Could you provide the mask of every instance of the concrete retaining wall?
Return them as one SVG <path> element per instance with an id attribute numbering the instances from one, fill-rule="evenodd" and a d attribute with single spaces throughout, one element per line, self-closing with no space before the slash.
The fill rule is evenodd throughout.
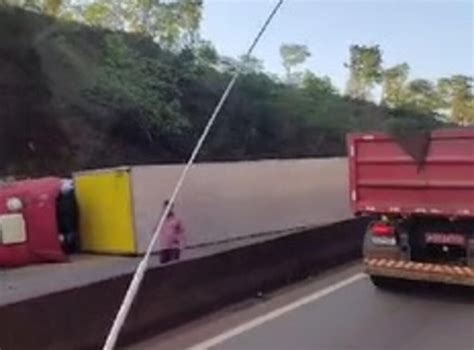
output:
<path id="1" fill-rule="evenodd" d="M 260 290 L 268 290 L 345 261 L 359 257 L 366 219 L 357 219 L 283 237 L 206 257 L 152 269 L 148 272 L 120 339 L 122 345 L 170 328 L 228 304 L 253 295 Z M 0 308 L 0 349 L 73 349 L 100 348 L 130 280 L 130 274 L 81 287 L 10 305 Z"/>

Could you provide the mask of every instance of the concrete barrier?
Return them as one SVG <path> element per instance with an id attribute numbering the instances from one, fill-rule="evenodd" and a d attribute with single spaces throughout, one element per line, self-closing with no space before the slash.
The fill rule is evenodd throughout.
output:
<path id="1" fill-rule="evenodd" d="M 356 219 L 291 235 L 197 259 L 152 269 L 148 272 L 119 340 L 122 345 L 153 335 L 231 303 L 253 295 L 258 291 L 266 291 L 343 262 L 359 257 L 366 219 Z M 98 349 L 104 339 L 130 280 L 130 274 L 77 288 L 5 306 L 0 309 L 0 349 Z"/>

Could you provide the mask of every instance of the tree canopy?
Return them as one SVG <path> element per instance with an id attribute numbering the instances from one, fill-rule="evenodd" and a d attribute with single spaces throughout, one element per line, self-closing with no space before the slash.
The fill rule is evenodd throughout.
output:
<path id="1" fill-rule="evenodd" d="M 393 108 L 398 108 L 402 107 L 405 103 L 407 97 L 406 90 L 406 86 L 409 76 L 409 72 L 410 68 L 407 63 L 402 63 L 389 68 L 385 69 L 382 74 L 383 81 L 382 92 L 383 90 L 382 102 L 387 105 Z"/>
<path id="2" fill-rule="evenodd" d="M 286 72 L 286 76 L 287 82 L 291 83 L 294 77 L 294 68 L 295 68 L 305 62 L 311 55 L 310 51 L 308 49 L 305 45 L 295 44 L 282 44 L 280 47 L 280 55 L 282 59 L 283 65 Z"/>
<path id="3" fill-rule="evenodd" d="M 349 70 L 350 77 L 348 82 L 347 89 L 349 96 L 356 99 L 369 99 L 371 90 L 374 86 L 382 81 L 382 53 L 378 45 L 373 46 L 357 45 L 351 45 L 350 50 L 350 60 L 345 65 Z"/>
<path id="4" fill-rule="evenodd" d="M 462 125 L 474 124 L 474 97 L 473 86 L 474 78 L 463 75 L 455 75 L 449 78 L 443 78 L 438 81 L 438 89 L 441 101 L 440 102 L 444 108 L 450 109 L 450 119 L 454 122 L 458 123 Z"/>

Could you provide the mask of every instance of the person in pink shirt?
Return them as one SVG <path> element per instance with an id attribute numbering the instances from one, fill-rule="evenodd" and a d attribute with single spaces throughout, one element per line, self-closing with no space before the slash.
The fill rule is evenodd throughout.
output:
<path id="1" fill-rule="evenodd" d="M 185 232 L 184 227 L 180 219 L 176 215 L 174 211 L 174 206 L 172 206 L 169 211 L 161 231 L 159 239 L 160 247 L 160 263 L 167 263 L 171 261 L 175 261 L 180 259 L 181 251 L 184 247 L 185 241 Z M 164 203 L 164 210 L 169 205 L 169 201 L 167 199 Z"/>

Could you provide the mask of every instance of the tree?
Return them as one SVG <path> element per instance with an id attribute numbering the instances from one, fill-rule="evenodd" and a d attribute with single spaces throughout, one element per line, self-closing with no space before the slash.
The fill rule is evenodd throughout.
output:
<path id="1" fill-rule="evenodd" d="M 120 24 L 114 24 L 117 19 L 113 14 L 110 2 L 103 0 L 105 1 L 97 1 L 89 5 L 84 8 L 82 13 L 84 21 L 88 24 L 94 26 L 100 26 L 112 28 L 118 28 Z"/>
<path id="2" fill-rule="evenodd" d="M 263 71 L 264 67 L 263 62 L 259 59 L 253 56 L 242 55 L 239 57 L 240 61 L 240 67 L 241 71 L 243 74 L 256 73 Z"/>
<path id="3" fill-rule="evenodd" d="M 178 0 L 178 6 L 177 10 L 179 15 L 178 17 L 181 22 L 181 29 L 182 29 L 184 45 L 191 46 L 195 44 L 199 37 L 199 30 L 202 17 L 203 0 Z"/>
<path id="4" fill-rule="evenodd" d="M 68 12 L 72 5 L 70 0 L 6 0 L 4 5 L 10 5 L 22 7 L 32 11 L 43 13 L 49 16 L 57 17 L 61 17 Z M 2 3 L 0 1 L 0 6 Z"/>
<path id="5" fill-rule="evenodd" d="M 302 83 L 302 88 L 308 95 L 318 99 L 322 97 L 326 97 L 332 95 L 337 95 L 337 90 L 333 85 L 329 77 L 325 76 L 321 78 L 317 76 L 310 71 L 306 71 L 304 75 Z"/>
<path id="6" fill-rule="evenodd" d="M 62 0 L 45 0 L 44 3 L 44 9 L 46 14 L 53 16 L 57 16 L 60 14 L 61 8 L 64 4 L 64 1 Z"/>
<path id="7" fill-rule="evenodd" d="M 218 69 L 222 72 L 230 73 L 231 74 L 235 72 L 239 65 L 240 64 L 238 60 L 232 57 L 228 56 L 221 56 L 218 61 Z"/>
<path id="8" fill-rule="evenodd" d="M 192 46 L 197 40 L 197 35 L 202 15 L 203 0 L 175 0 L 173 1 L 163 1 L 153 6 L 148 15 L 150 27 L 148 32 L 162 44 L 170 48 L 178 44 L 185 46 Z"/>
<path id="9" fill-rule="evenodd" d="M 200 40 L 195 49 L 195 54 L 197 58 L 199 63 L 210 66 L 210 65 L 214 65 L 218 63 L 219 57 L 217 51 L 211 42 L 204 40 Z"/>
<path id="10" fill-rule="evenodd" d="M 332 130 L 338 129 L 338 131 L 342 133 L 349 127 L 347 117 L 347 113 L 340 113 L 340 108 L 344 103 L 340 97 L 336 89 L 328 76 L 320 77 L 307 70 L 303 77 L 301 88 L 302 94 L 306 99 L 299 102 L 306 104 L 309 109 L 306 113 L 306 119 L 310 121 L 310 125 Z"/>
<path id="11" fill-rule="evenodd" d="M 380 83 L 382 79 L 382 53 L 378 45 L 373 46 L 357 45 L 352 45 L 350 48 L 350 62 L 345 64 L 345 67 L 349 69 L 350 75 L 347 88 L 347 92 L 350 97 L 357 99 L 367 99 L 370 97 L 370 93 L 375 84 Z"/>
<path id="12" fill-rule="evenodd" d="M 297 66 L 305 62 L 307 58 L 311 56 L 311 54 L 308 49 L 305 45 L 295 44 L 282 44 L 280 48 L 280 53 L 286 73 L 287 81 L 290 82 L 293 74 L 293 69 Z"/>
<path id="13" fill-rule="evenodd" d="M 402 63 L 394 66 L 383 71 L 383 82 L 382 103 L 392 108 L 398 108 L 402 106 L 406 97 L 406 84 L 408 79 L 410 66 L 406 63 Z"/>
<path id="14" fill-rule="evenodd" d="M 408 108 L 418 113 L 425 114 L 434 114 L 441 107 L 439 102 L 439 96 L 436 91 L 435 86 L 431 81 L 424 79 L 417 79 L 410 82 L 407 87 L 407 93 L 406 100 L 404 103 L 404 108 Z"/>
<path id="15" fill-rule="evenodd" d="M 472 77 L 461 75 L 455 75 L 450 78 L 443 78 L 438 80 L 438 92 L 441 99 L 442 107 L 450 109 L 450 121 L 463 125 L 474 124 L 474 101 L 473 86 L 474 78 Z"/>
<path id="16" fill-rule="evenodd" d="M 202 14 L 202 8 L 203 4 L 202 0 L 130 0 L 118 1 L 94 0 L 82 5 L 79 10 L 85 22 L 94 25 L 98 25 L 115 30 L 124 30 L 132 32 L 137 32 L 150 37 L 156 40 L 165 47 L 170 48 L 177 46 L 193 46 L 198 40 L 198 32 Z"/>
<path id="17" fill-rule="evenodd" d="M 173 69 L 165 62 L 156 60 L 153 52 L 138 54 L 127 45 L 119 34 L 108 34 L 105 39 L 105 57 L 96 83 L 88 94 L 89 100 L 109 109 L 120 118 L 118 122 L 126 132 L 130 132 L 134 129 L 152 143 L 159 135 L 180 133 L 187 123 L 185 119 L 179 116 L 180 104 L 178 97 L 180 93 L 177 88 L 176 78 L 173 74 Z"/>

